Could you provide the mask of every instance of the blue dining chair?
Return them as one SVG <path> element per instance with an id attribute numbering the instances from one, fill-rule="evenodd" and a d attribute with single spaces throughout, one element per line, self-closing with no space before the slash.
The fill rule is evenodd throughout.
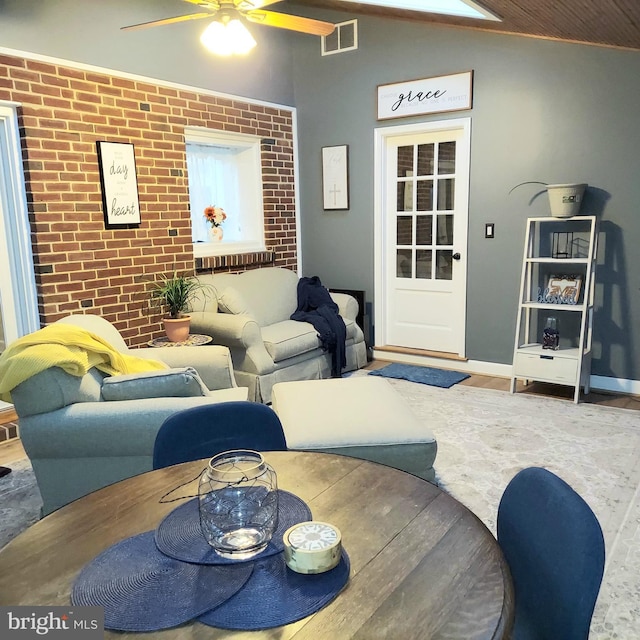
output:
<path id="1" fill-rule="evenodd" d="M 260 451 L 286 450 L 287 446 L 282 426 L 277 414 L 269 407 L 260 403 L 244 401 L 233 401 L 190 408 L 176 413 L 165 420 L 157 433 L 153 454 L 153 468 L 157 469 L 202 458 L 209 458 L 221 452 L 236 449 L 250 449 Z"/>
<path id="2" fill-rule="evenodd" d="M 548 470 L 532 466 L 517 473 L 507 486 L 500 501 L 497 519 L 497 538 L 512 574 L 515 597 L 515 621 L 512 640 L 586 640 L 604 571 L 605 547 L 601 527 L 594 513 L 581 496 L 563 480 Z"/>

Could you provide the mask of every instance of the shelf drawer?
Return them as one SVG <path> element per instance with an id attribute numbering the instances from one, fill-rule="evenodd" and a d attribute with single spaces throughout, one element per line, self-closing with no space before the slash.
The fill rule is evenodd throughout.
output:
<path id="1" fill-rule="evenodd" d="M 514 376 L 521 378 L 529 378 L 543 381 L 575 384 L 577 376 L 578 362 L 576 358 L 560 357 L 550 350 L 548 355 L 546 354 L 542 355 L 538 354 L 517 352 L 514 364 Z"/>

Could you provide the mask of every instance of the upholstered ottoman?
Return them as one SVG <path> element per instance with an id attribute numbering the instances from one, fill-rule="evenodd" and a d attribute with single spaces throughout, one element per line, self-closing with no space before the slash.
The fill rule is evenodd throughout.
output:
<path id="1" fill-rule="evenodd" d="M 388 465 L 432 481 L 434 477 L 433 463 L 437 452 L 436 439 L 428 426 L 419 420 L 387 380 L 377 377 L 360 376 L 347 378 L 284 382 L 273 385 L 272 407 L 281 420 L 289 449 L 312 450 L 348 455 Z"/>

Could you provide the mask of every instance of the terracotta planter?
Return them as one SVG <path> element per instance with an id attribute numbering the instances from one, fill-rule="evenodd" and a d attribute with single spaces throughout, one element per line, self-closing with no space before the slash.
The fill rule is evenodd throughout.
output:
<path id="1" fill-rule="evenodd" d="M 169 340 L 173 342 L 182 342 L 188 339 L 190 331 L 190 315 L 175 319 L 171 318 L 164 318 L 163 322 L 166 334 Z"/>

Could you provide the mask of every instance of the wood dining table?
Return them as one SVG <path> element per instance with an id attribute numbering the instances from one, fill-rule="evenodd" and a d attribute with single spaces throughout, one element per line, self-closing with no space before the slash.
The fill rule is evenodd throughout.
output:
<path id="1" fill-rule="evenodd" d="M 277 471 L 278 487 L 296 495 L 308 504 L 314 520 L 330 523 L 341 531 L 343 547 L 350 560 L 349 582 L 336 598 L 316 613 L 286 626 L 256 631 L 230 631 L 207 626 L 196 621 L 150 634 L 153 639 L 264 639 L 397 640 L 447 638 L 464 640 L 509 638 L 513 622 L 514 608 L 513 587 L 508 567 L 494 536 L 470 510 L 433 484 L 394 468 L 346 456 L 298 451 L 264 452 L 265 460 Z M 149 472 L 118 482 L 79 499 L 41 519 L 0 550 L 0 605 L 30 605 L 69 606 L 72 586 L 81 569 L 105 549 L 132 535 L 153 530 L 177 504 L 162 498 L 173 489 L 172 497 L 197 494 L 197 478 L 206 465 L 205 459 Z M 143 634 L 105 630 L 105 638 L 135 638 Z"/>

